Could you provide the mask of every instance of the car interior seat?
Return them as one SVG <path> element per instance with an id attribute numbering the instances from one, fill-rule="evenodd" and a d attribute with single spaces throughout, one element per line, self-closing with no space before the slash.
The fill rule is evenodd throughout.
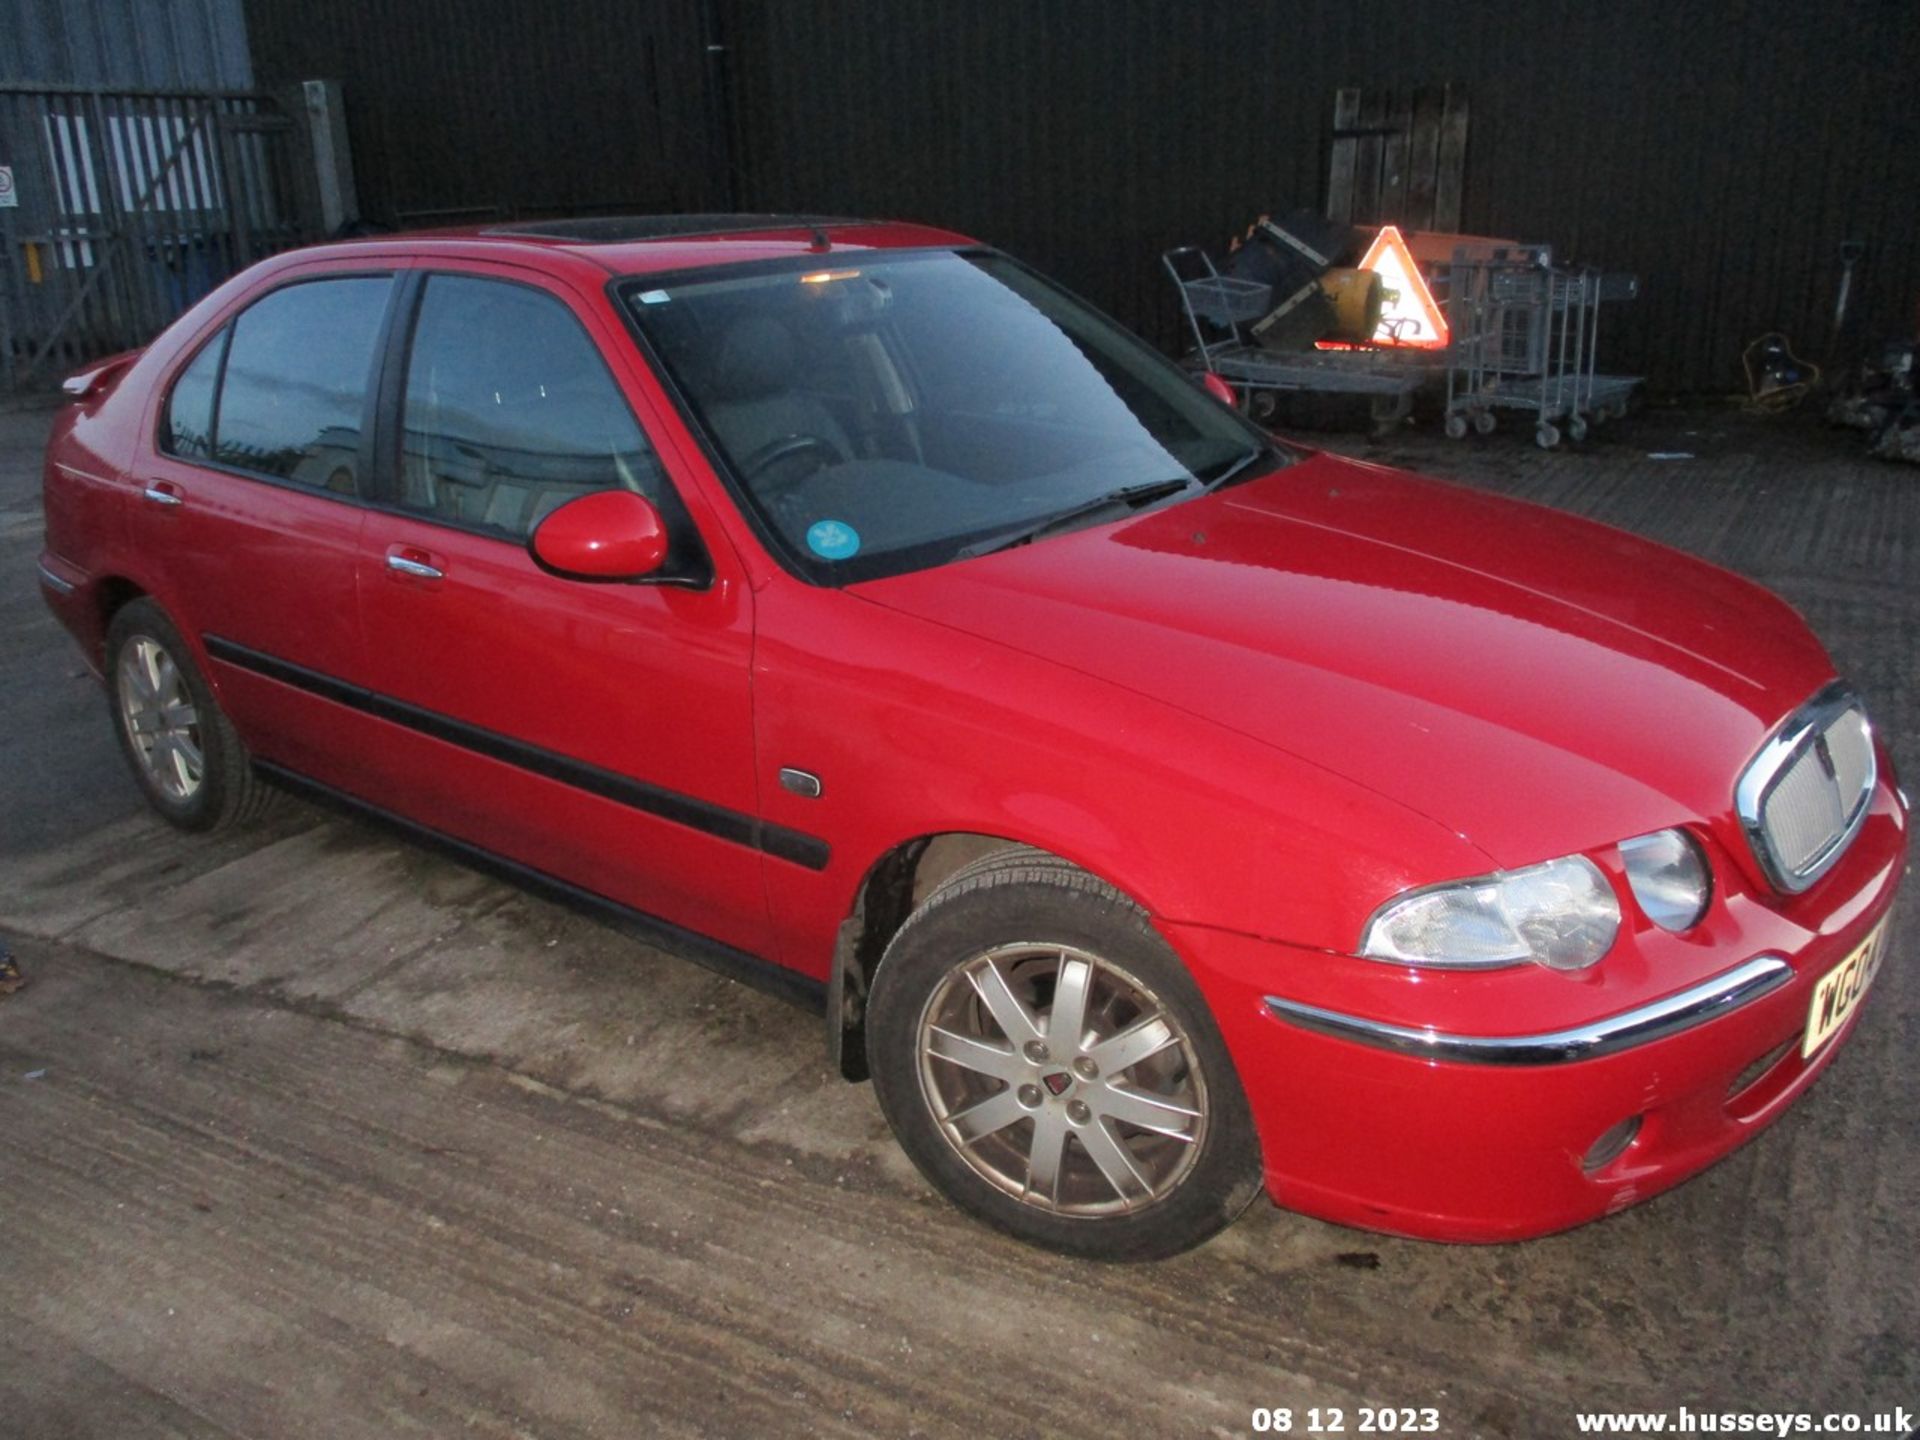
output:
<path id="1" fill-rule="evenodd" d="M 842 459 L 852 459 L 856 451 L 845 429 L 820 399 L 794 387 L 801 362 L 800 346 L 788 325 L 775 316 L 756 314 L 739 318 L 724 330 L 707 367 L 708 388 L 712 396 L 705 415 L 725 451 L 739 465 L 773 443 L 794 436 L 813 436 L 834 446 Z"/>

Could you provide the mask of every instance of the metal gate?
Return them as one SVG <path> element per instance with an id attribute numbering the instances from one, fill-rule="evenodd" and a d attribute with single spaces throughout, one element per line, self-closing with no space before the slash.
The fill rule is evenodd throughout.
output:
<path id="1" fill-rule="evenodd" d="M 0 188 L 0 377 L 10 389 L 43 383 L 93 358 L 141 345 L 225 278 L 261 257 L 312 238 L 301 220 L 300 135 L 274 97 L 253 93 L 32 87 L 0 84 Z"/>

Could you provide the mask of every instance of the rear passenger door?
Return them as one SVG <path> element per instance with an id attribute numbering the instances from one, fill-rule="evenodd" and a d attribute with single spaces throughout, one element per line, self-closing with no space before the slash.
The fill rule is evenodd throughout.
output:
<path id="1" fill-rule="evenodd" d="M 381 802 L 497 854 L 749 952 L 765 952 L 767 927 L 753 761 L 749 673 L 752 598 L 721 536 L 702 537 L 615 372 L 631 358 L 602 349 L 633 345 L 585 300 L 534 273 L 494 267 L 416 274 L 406 323 L 389 356 L 384 494 L 361 543 L 360 581 L 371 687 L 392 724 L 375 760 Z M 642 491 L 665 515 L 673 543 L 663 583 L 589 583 L 548 574 L 532 559 L 527 542 L 538 521 L 568 499 L 610 487 Z"/>
<path id="2" fill-rule="evenodd" d="M 151 558 L 159 600 L 181 627 L 204 645 L 226 709 L 257 756 L 333 782 L 368 719 L 326 697 L 330 688 L 356 681 L 363 659 L 356 597 L 358 550 L 372 456 L 371 426 L 385 323 L 396 291 L 395 273 L 298 272 L 242 305 L 182 360 L 161 393 L 150 452 L 137 462 L 136 542 Z"/>

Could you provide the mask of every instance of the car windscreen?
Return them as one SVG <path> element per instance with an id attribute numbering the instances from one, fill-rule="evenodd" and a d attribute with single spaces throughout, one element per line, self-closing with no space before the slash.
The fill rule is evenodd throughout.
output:
<path id="1" fill-rule="evenodd" d="M 840 584 L 936 565 L 1030 535 L 1055 517 L 1102 519 L 1102 496 L 1198 493 L 1205 481 L 1244 464 L 1267 438 L 1201 390 L 1188 376 L 1114 323 L 1004 256 L 988 252 L 910 251 L 891 254 L 821 255 L 807 261 L 633 281 L 621 291 L 635 322 L 711 441 L 760 531 L 799 573 L 819 583 Z"/>

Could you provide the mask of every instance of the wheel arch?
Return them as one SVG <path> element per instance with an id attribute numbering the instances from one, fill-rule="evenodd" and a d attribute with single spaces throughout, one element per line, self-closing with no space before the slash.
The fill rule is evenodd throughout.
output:
<path id="1" fill-rule="evenodd" d="M 872 979 L 889 943 L 915 909 L 952 876 L 983 859 L 1010 851 L 1024 850 L 1062 860 L 1105 882 L 1140 904 L 1124 885 L 1073 856 L 1011 836 L 974 830 L 949 830 L 921 834 L 893 845 L 868 866 L 836 937 L 827 993 L 826 1018 L 830 1056 L 843 1078 L 857 1082 L 868 1078 L 865 1042 L 865 1008 Z"/>
<path id="2" fill-rule="evenodd" d="M 95 672 L 104 674 L 106 638 L 116 615 L 132 601 L 149 596 L 150 591 L 125 575 L 110 573 L 94 579 L 87 588 L 89 633 L 86 644 L 87 657 Z"/>

